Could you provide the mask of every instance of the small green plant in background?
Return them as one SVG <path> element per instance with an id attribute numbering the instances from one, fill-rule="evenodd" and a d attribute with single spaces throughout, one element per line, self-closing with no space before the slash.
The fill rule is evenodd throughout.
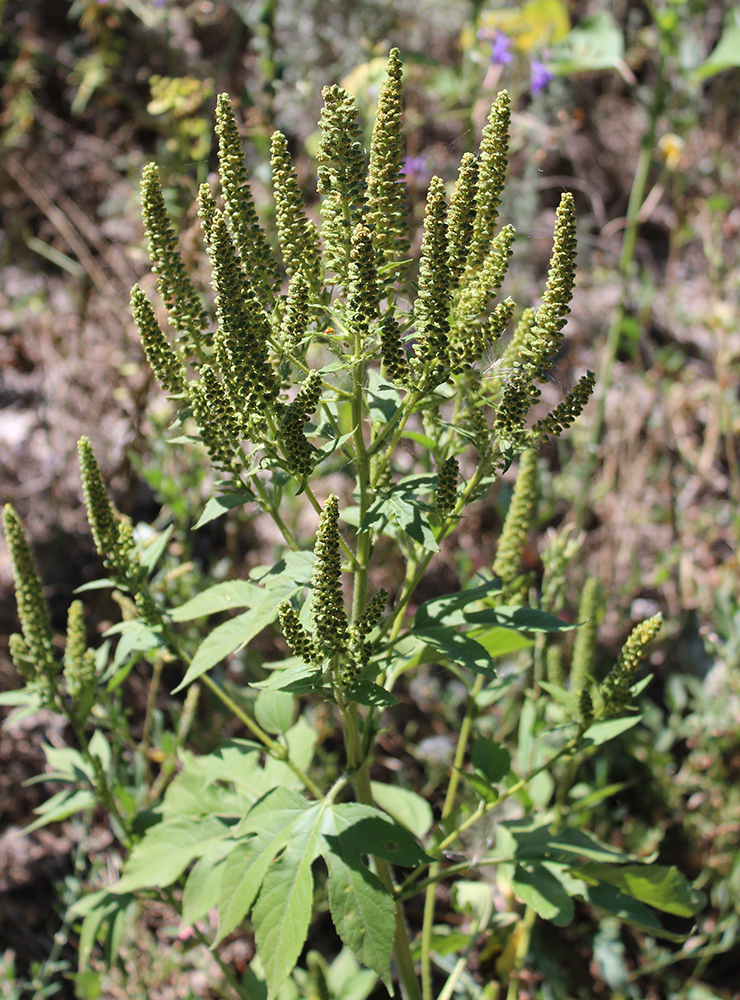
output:
<path id="1" fill-rule="evenodd" d="M 175 906 L 196 940 L 211 946 L 231 987 L 240 997 L 365 996 L 380 982 L 407 997 L 495 996 L 469 973 L 468 958 L 483 944 L 506 943 L 496 974 L 515 997 L 537 918 L 562 926 L 573 921 L 576 905 L 592 906 L 654 936 L 681 937 L 663 927 L 653 909 L 690 918 L 702 899 L 675 869 L 652 865 L 588 831 L 588 806 L 567 803 L 579 762 L 641 719 L 632 707 L 638 669 L 660 627 L 659 615 L 636 626 L 605 680 L 592 677 L 593 634 L 588 623 L 573 655 L 570 680 L 547 644 L 572 627 L 555 616 L 565 567 L 577 548 L 565 533 L 553 546 L 539 603 L 523 601 L 531 583 L 522 572 L 522 551 L 536 490 L 537 448 L 577 420 L 594 387 L 588 372 L 551 412 L 532 412 L 562 339 L 574 282 L 576 245 L 573 198 L 565 193 L 558 210 L 550 270 L 540 306 L 522 311 L 499 295 L 515 239 L 512 226 L 497 228 L 507 163 L 509 101 L 505 91 L 494 100 L 476 155 L 466 155 L 451 191 L 439 176 L 430 181 L 418 270 L 411 267 L 404 186 L 400 56 L 391 50 L 367 157 L 355 102 L 340 86 L 325 88 L 317 158 L 321 225 L 307 215 L 284 135 L 272 136 L 272 164 L 279 259 L 256 214 L 236 120 L 227 96 L 217 101 L 221 201 L 206 184 L 199 189 L 199 215 L 213 278 L 215 320 L 184 266 L 153 164 L 143 170 L 142 203 L 151 261 L 170 331 L 163 330 L 153 303 L 135 285 L 131 305 L 148 360 L 176 410 L 174 447 L 204 446 L 220 477 L 197 527 L 240 506 L 269 515 L 283 540 L 274 564 L 253 568 L 247 579 L 222 580 L 183 602 L 166 555 L 172 531 L 144 532 L 115 511 L 87 437 L 78 446 L 89 525 L 108 574 L 94 586 L 112 588 L 123 613 L 98 649 L 88 649 L 81 603 L 71 605 L 63 663 L 59 661 L 44 595 L 14 509 L 5 507 L 6 538 L 14 566 L 21 633 L 11 638 L 12 655 L 26 687 L 1 699 L 29 710 L 45 705 L 69 717 L 77 746 L 45 751 L 60 792 L 45 804 L 32 828 L 103 805 L 121 846 L 121 878 L 102 878 L 70 911 L 78 924 L 81 974 L 97 946 L 115 963 L 127 911 L 137 900 L 162 899 Z M 372 779 L 381 732 L 393 731 L 414 676 L 439 665 L 460 690 L 456 738 L 442 796 L 428 801 L 417 788 Z M 455 529 L 466 512 L 519 457 L 519 476 L 493 569 L 477 568 L 459 590 L 416 602 L 417 589 L 442 546 L 455 546 Z M 165 668 L 182 672 L 174 692 L 186 692 L 180 717 L 170 730 L 149 710 L 143 735 L 132 735 L 119 696 L 132 667 L 142 661 L 151 665 L 150 708 Z M 186 747 L 201 690 L 247 732 L 199 756 Z M 268 628 L 280 629 L 273 660 L 251 663 L 243 685 L 231 682 L 221 668 Z M 258 956 L 240 980 L 220 956 L 220 943 L 248 920 Z M 332 779 L 317 757 L 318 717 L 329 718 L 342 752 Z M 497 675 L 496 659 L 530 647 L 533 655 L 519 672 Z M 493 832 L 475 858 L 456 853 L 472 833 L 494 821 Z M 313 927 L 327 909 L 336 935 L 316 952 Z M 514 323 L 502 366 L 486 373 L 488 353 Z M 437 887 L 449 883 L 458 930 L 442 919 Z M 499 909 L 481 869 L 493 867 L 507 910 Z M 598 597 L 590 584 L 582 612 L 596 621 Z M 158 772 L 149 765 L 155 739 L 163 751 Z M 236 611 L 212 628 L 208 617 Z M 217 930 L 203 921 L 215 909 Z"/>

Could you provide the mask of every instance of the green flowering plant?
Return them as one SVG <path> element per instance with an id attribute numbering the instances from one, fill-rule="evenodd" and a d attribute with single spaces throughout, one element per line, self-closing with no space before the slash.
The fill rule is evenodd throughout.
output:
<path id="1" fill-rule="evenodd" d="M 283 996 L 289 976 L 299 995 L 331 995 L 325 960 L 314 952 L 297 969 L 317 907 L 328 908 L 338 940 L 372 974 L 367 982 L 423 1000 L 471 989 L 466 959 L 496 922 L 490 886 L 474 879 L 480 866 L 496 866 L 530 931 L 536 917 L 565 926 L 578 899 L 655 934 L 666 933 L 650 907 L 689 917 L 701 902 L 676 870 L 652 866 L 574 826 L 539 779 L 634 725 L 635 674 L 661 624 L 654 618 L 633 631 L 617 664 L 600 686 L 568 688 L 560 647 L 546 642 L 573 627 L 552 614 L 559 585 L 550 584 L 547 600 L 523 602 L 522 555 L 537 496 L 537 446 L 547 435 L 558 435 L 579 416 L 594 384 L 588 373 L 550 414 L 530 417 L 562 341 L 575 275 L 575 216 L 572 196 L 564 194 L 557 215 L 552 258 L 542 304 L 521 313 L 495 374 L 485 375 L 487 357 L 518 311 L 510 298 L 493 304 L 504 280 L 515 236 L 512 226 L 497 229 L 506 171 L 509 104 L 505 92 L 495 100 L 476 155 L 465 155 L 450 200 L 442 177 L 430 181 L 418 272 L 412 282 L 404 194 L 400 55 L 392 50 L 368 157 L 354 102 L 339 86 L 325 89 L 318 156 L 321 227 L 307 213 L 284 135 L 271 141 L 279 260 L 257 217 L 232 106 L 224 95 L 217 103 L 221 202 L 206 184 L 199 191 L 200 220 L 213 278 L 215 322 L 184 265 L 153 164 L 142 173 L 142 207 L 153 270 L 172 336 L 139 286 L 132 290 L 132 311 L 149 362 L 177 412 L 172 446 L 204 446 L 220 478 L 196 528 L 240 505 L 271 516 L 284 541 L 279 560 L 244 579 L 226 580 L 178 603 L 159 569 L 169 533 L 141 538 L 110 502 L 89 439 L 79 442 L 82 483 L 92 535 L 124 614 L 98 652 L 87 651 L 81 603 L 71 605 L 64 663 L 58 663 L 43 593 L 17 515 L 7 506 L 4 527 L 15 570 L 21 631 L 10 646 L 26 688 L 10 700 L 29 706 L 45 704 L 70 716 L 80 748 L 56 774 L 72 787 L 40 820 L 58 819 L 99 802 L 108 809 L 125 856 L 121 877 L 94 890 L 75 906 L 83 967 L 97 941 L 114 960 L 126 908 L 138 897 L 160 897 L 177 906 L 188 928 L 216 908 L 218 931 L 199 937 L 214 948 L 247 920 L 252 928 L 258 956 L 243 982 L 223 968 L 237 994 Z M 371 780 L 380 732 L 392 724 L 409 677 L 426 665 L 444 667 L 466 690 L 453 761 L 436 815 L 419 789 Z M 126 784 L 125 738 L 104 739 L 120 723 L 109 698 L 136 661 L 148 661 L 158 679 L 164 662 L 179 665 L 186 702 L 170 756 L 137 799 Z M 492 571 L 478 570 L 459 591 L 417 602 L 415 594 L 429 566 L 464 514 L 520 455 L 519 475 Z M 524 704 L 516 758 L 496 739 L 489 710 L 517 678 L 497 676 L 496 659 L 531 646 L 545 655 L 550 675 Z M 200 757 L 183 749 L 201 687 L 238 719 L 249 734 Z M 289 653 L 254 670 L 242 690 L 228 687 L 218 666 L 271 625 L 279 630 Z M 318 705 L 332 717 L 344 744 L 338 775 L 330 781 L 316 760 Z M 454 846 L 488 816 L 496 817 L 496 842 L 475 861 L 454 862 Z M 453 941 L 436 917 L 436 888 L 451 882 L 463 930 Z M 385 589 L 375 584 L 376 572 L 391 550 L 400 572 Z M 305 539 L 297 506 L 311 507 L 316 538 Z M 551 561 L 560 581 L 572 550 L 562 544 Z M 507 973 L 515 983 L 527 950 L 520 948 Z M 423 917 L 413 917 L 408 901 L 423 894 Z M 207 617 L 229 611 L 240 613 L 210 628 Z M 505 800 L 520 808 L 504 820 L 497 811 Z"/>

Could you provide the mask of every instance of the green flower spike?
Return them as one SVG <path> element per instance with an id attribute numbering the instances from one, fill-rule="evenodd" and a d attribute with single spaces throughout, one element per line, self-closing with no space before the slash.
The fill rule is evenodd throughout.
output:
<path id="1" fill-rule="evenodd" d="M 173 227 L 167 211 L 161 189 L 157 165 L 149 164 L 143 168 L 141 191 L 142 213 L 153 271 L 157 276 L 158 290 L 168 311 L 170 323 L 178 335 L 178 341 L 191 353 L 207 340 L 208 320 L 199 297 L 182 261 Z"/>
<path id="2" fill-rule="evenodd" d="M 538 421 L 532 426 L 531 433 L 533 443 L 542 440 L 547 440 L 549 435 L 559 436 L 566 429 L 571 426 L 580 415 L 591 397 L 595 383 L 595 374 L 589 371 L 579 379 L 576 385 L 562 402 L 555 407 L 546 417 Z"/>
<path id="3" fill-rule="evenodd" d="M 323 89 L 324 105 L 322 109 L 319 124 L 322 135 L 317 153 L 319 193 L 325 196 L 321 206 L 323 253 L 328 269 L 334 272 L 342 284 L 346 284 L 349 263 L 352 231 L 361 218 L 365 207 L 365 159 L 361 130 L 358 120 L 359 110 L 353 98 L 338 85 Z"/>
<path id="4" fill-rule="evenodd" d="M 402 127 L 402 66 L 399 50 L 393 47 L 389 54 L 385 81 L 381 85 L 371 143 L 368 176 L 366 224 L 371 230 L 378 253 L 378 265 L 397 265 L 382 273 L 381 282 L 386 287 L 391 285 L 400 272 L 402 263 L 409 257 L 408 226 L 408 206 L 405 185 L 400 181 L 404 158 L 405 144 Z"/>
<path id="5" fill-rule="evenodd" d="M 11 633 L 8 641 L 10 657 L 19 675 L 28 682 L 33 683 L 41 679 L 45 679 L 45 675 L 37 673 L 35 658 L 31 654 L 23 638 L 23 636 L 17 633 Z"/>
<path id="6" fill-rule="evenodd" d="M 280 339 L 286 351 L 291 352 L 300 345 L 307 331 L 309 320 L 309 284 L 302 270 L 297 270 L 290 281 L 286 305 L 280 328 Z"/>
<path id="7" fill-rule="evenodd" d="M 241 436 L 242 422 L 216 373 L 210 365 L 204 365 L 200 372 L 200 382 L 191 384 L 189 390 L 194 416 L 200 431 L 200 437 L 208 451 L 215 466 L 238 476 L 235 450 Z"/>
<path id="8" fill-rule="evenodd" d="M 593 666 L 601 605 L 601 596 L 599 580 L 590 576 L 586 581 L 581 596 L 578 613 L 579 627 L 576 632 L 570 671 L 570 689 L 576 693 L 590 687 L 593 670 Z"/>
<path id="9" fill-rule="evenodd" d="M 206 241 L 208 254 L 211 262 L 216 299 L 218 327 L 215 337 L 216 358 L 224 376 L 231 401 L 236 412 L 242 414 L 263 410 L 275 399 L 279 388 L 278 381 L 269 359 L 267 344 L 271 331 L 268 319 L 241 265 L 224 215 L 211 204 L 211 196 L 207 186 L 202 186 L 200 196 L 204 215 L 209 218 Z"/>
<path id="10" fill-rule="evenodd" d="M 309 415 L 314 412 L 320 399 L 322 382 L 320 374 L 315 371 L 310 371 L 294 400 L 286 407 L 280 425 L 280 438 L 288 467 L 293 475 L 304 476 L 309 475 L 314 465 L 315 451 L 305 436 L 304 427 Z"/>
<path id="11" fill-rule="evenodd" d="M 84 723 L 88 716 L 93 703 L 96 679 L 95 652 L 87 649 L 82 601 L 74 601 L 69 607 L 66 645 L 64 657 L 64 677 L 66 689 L 77 717 Z"/>
<path id="12" fill-rule="evenodd" d="M 466 265 L 467 275 L 474 275 L 478 268 L 488 255 L 496 227 L 508 162 L 508 136 L 511 117 L 510 102 L 507 91 L 502 91 L 496 98 L 483 131 L 481 142 L 476 200 L 476 211 L 472 242 Z"/>
<path id="13" fill-rule="evenodd" d="M 350 317 L 350 330 L 364 344 L 368 334 L 371 322 L 377 318 L 380 296 L 378 286 L 373 247 L 370 230 L 364 226 L 358 225 L 353 232 L 348 284 L 349 288 L 348 302 Z"/>
<path id="14" fill-rule="evenodd" d="M 500 338 L 511 319 L 515 306 L 514 301 L 509 297 L 503 302 L 498 304 L 493 313 L 486 322 L 480 325 L 474 325 L 463 331 L 457 330 L 455 339 L 450 349 L 451 363 L 455 372 L 459 373 L 470 367 L 484 356 Z"/>
<path id="15" fill-rule="evenodd" d="M 380 331 L 381 335 L 381 356 L 386 376 L 392 381 L 402 385 L 406 383 L 408 367 L 407 357 L 402 345 L 399 325 L 392 314 L 388 313 L 382 318 Z"/>
<path id="16" fill-rule="evenodd" d="M 43 595 L 42 586 L 18 516 L 11 504 L 6 504 L 3 511 L 3 521 L 7 547 L 10 555 L 15 585 L 18 615 L 23 634 L 12 641 L 11 653 L 20 673 L 30 679 L 52 678 L 57 672 L 53 651 L 53 635 L 48 608 Z"/>
<path id="17" fill-rule="evenodd" d="M 512 226 L 505 226 L 494 240 L 489 252 L 476 273 L 476 277 L 468 281 L 461 293 L 456 309 L 456 324 L 463 328 L 476 321 L 487 308 L 491 298 L 500 287 L 505 277 L 516 233 Z"/>
<path id="18" fill-rule="evenodd" d="M 342 685 L 347 686 L 353 683 L 368 664 L 372 651 L 372 643 L 365 640 L 380 621 L 387 604 L 388 593 L 382 588 L 373 597 L 356 623 L 352 624 L 349 629 L 350 642 L 349 646 L 352 660 L 343 667 L 341 678 Z"/>
<path id="19" fill-rule="evenodd" d="M 501 400 L 496 412 L 494 423 L 494 435 L 508 448 L 520 448 L 524 435 L 524 426 L 530 409 L 540 396 L 540 391 L 532 382 L 531 378 L 523 369 L 515 368 L 513 373 L 505 382 Z"/>
<path id="20" fill-rule="evenodd" d="M 314 643 L 310 636 L 303 626 L 289 601 L 283 601 L 278 608 L 278 617 L 281 630 L 286 641 L 293 653 L 303 659 L 306 664 L 313 665 L 317 659 L 317 651 Z"/>
<path id="21" fill-rule="evenodd" d="M 562 330 L 566 323 L 575 280 L 576 238 L 576 220 L 574 200 L 571 193 L 565 192 L 562 196 L 557 212 L 552 253 L 545 292 L 541 306 L 536 311 L 534 324 L 529 336 L 520 351 L 520 358 L 531 376 L 544 381 L 562 342 Z"/>
<path id="22" fill-rule="evenodd" d="M 505 586 L 511 583 L 521 573 L 522 556 L 530 526 L 537 492 L 537 453 L 533 448 L 521 454 L 519 471 L 498 544 L 495 560 L 492 567 L 495 575 L 501 578 Z"/>
<path id="23" fill-rule="evenodd" d="M 655 639 L 662 625 L 662 615 L 659 613 L 634 627 L 621 651 L 617 663 L 602 684 L 599 690 L 603 703 L 603 716 L 612 716 L 621 714 L 631 701 L 631 688 L 636 674 L 647 653 L 646 646 Z"/>
<path id="24" fill-rule="evenodd" d="M 107 565 L 113 568 L 124 578 L 130 576 L 134 568 L 133 555 L 134 544 L 130 527 L 123 522 L 108 497 L 101 473 L 88 438 L 84 436 L 78 441 L 78 452 L 83 490 L 87 511 L 87 517 L 97 552 L 103 557 Z"/>
<path id="25" fill-rule="evenodd" d="M 417 338 L 415 350 L 417 361 L 425 364 L 431 362 L 436 375 L 440 375 L 447 363 L 450 297 L 450 275 L 447 254 L 447 210 L 444 181 L 438 177 L 432 177 L 428 191 L 418 281 L 418 293 L 414 309 Z"/>
<path id="26" fill-rule="evenodd" d="M 325 502 L 320 518 L 314 549 L 316 563 L 312 579 L 312 611 L 314 626 L 314 639 L 323 657 L 333 657 L 345 651 L 349 644 L 348 621 L 343 597 L 341 577 L 340 539 L 338 526 L 339 516 L 339 501 L 337 495 L 330 495 Z"/>
<path id="27" fill-rule="evenodd" d="M 488 449 L 491 441 L 491 432 L 484 413 L 482 407 L 473 405 L 463 416 L 463 426 L 473 438 L 474 447 L 480 456 L 484 455 Z"/>
<path id="28" fill-rule="evenodd" d="M 546 676 L 549 683 L 563 688 L 565 684 L 565 673 L 563 651 L 561 645 L 549 645 L 546 650 Z"/>
<path id="29" fill-rule="evenodd" d="M 527 307 L 523 312 L 516 326 L 511 339 L 507 345 L 496 368 L 496 372 L 508 373 L 515 369 L 521 360 L 521 352 L 528 341 L 535 321 L 535 311 Z M 497 379 L 495 372 L 491 378 Z"/>
<path id="30" fill-rule="evenodd" d="M 478 177 L 478 161 L 472 153 L 465 153 L 462 158 L 454 191 L 452 196 L 448 218 L 448 249 L 451 286 L 456 289 L 463 273 L 472 242 L 476 212 L 476 197 Z"/>
<path id="31" fill-rule="evenodd" d="M 289 153 L 287 140 L 281 132 L 275 131 L 271 141 L 271 160 L 277 232 L 286 272 L 291 277 L 301 269 L 314 293 L 318 293 L 321 287 L 320 248 L 318 232 L 314 223 L 307 218 L 302 195 L 292 160 Z"/>
<path id="32" fill-rule="evenodd" d="M 158 322 L 151 303 L 138 284 L 131 289 L 131 308 L 133 317 L 149 363 L 158 381 L 167 392 L 182 393 L 185 387 L 185 371 Z"/>
<path id="33" fill-rule="evenodd" d="M 578 696 L 579 700 L 579 714 L 582 727 L 587 730 L 594 721 L 594 707 L 592 698 L 588 687 L 583 687 L 580 691 Z"/>
<path id="34" fill-rule="evenodd" d="M 219 138 L 219 176 L 228 222 L 243 265 L 257 296 L 264 306 L 271 305 L 274 297 L 272 291 L 277 273 L 277 266 L 264 232 L 260 226 L 255 208 L 238 127 L 228 94 L 222 94 L 217 98 L 215 131 Z"/>
<path id="35" fill-rule="evenodd" d="M 443 517 L 453 510 L 457 497 L 457 482 L 459 467 L 456 457 L 450 457 L 439 468 L 437 484 L 434 500 L 437 511 Z"/>
<path id="36" fill-rule="evenodd" d="M 542 583 L 540 605 L 543 610 L 556 614 L 563 607 L 565 599 L 564 587 L 568 565 L 578 553 L 584 541 L 583 534 L 573 535 L 573 525 L 567 525 L 557 532 L 550 529 L 547 534 L 547 540 L 542 553 L 542 560 L 544 569 Z"/>

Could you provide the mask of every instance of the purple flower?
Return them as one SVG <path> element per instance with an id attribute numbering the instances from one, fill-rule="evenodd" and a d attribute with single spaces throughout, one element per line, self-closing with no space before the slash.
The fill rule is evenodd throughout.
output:
<path id="1" fill-rule="evenodd" d="M 413 184 L 420 180 L 425 176 L 427 172 L 425 159 L 421 156 L 405 157 L 401 172 L 406 178 L 407 182 Z"/>
<path id="2" fill-rule="evenodd" d="M 504 65 L 513 61 L 513 56 L 510 51 L 511 45 L 511 41 L 507 35 L 498 30 L 491 42 L 491 52 L 490 61 L 492 65 Z"/>
<path id="3" fill-rule="evenodd" d="M 530 63 L 531 73 L 531 78 L 530 87 L 532 94 L 536 94 L 545 89 L 551 81 L 555 78 L 555 74 L 548 68 L 546 64 L 537 59 L 532 59 Z"/>

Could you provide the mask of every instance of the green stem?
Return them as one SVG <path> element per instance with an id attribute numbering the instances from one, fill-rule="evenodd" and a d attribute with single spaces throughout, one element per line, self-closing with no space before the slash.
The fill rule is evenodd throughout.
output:
<path id="1" fill-rule="evenodd" d="M 468 743 L 475 716 L 477 712 L 476 699 L 483 687 L 484 676 L 479 674 L 476 678 L 473 687 L 468 695 L 465 715 L 460 729 L 452 771 L 441 813 L 440 822 L 444 823 L 451 813 L 453 809 Z M 426 889 L 421 942 L 421 972 L 423 995 L 423 1000 L 433 1000 L 433 988 L 431 958 L 431 945 L 435 907 L 436 877 L 440 869 L 440 862 L 434 862 L 429 871 L 429 878 L 433 880 Z"/>
<path id="2" fill-rule="evenodd" d="M 517 944 L 514 963 L 510 976 L 506 1000 L 516 1000 L 519 996 L 519 988 L 521 975 L 530 944 L 532 932 L 536 918 L 536 914 L 533 908 L 527 904 L 525 911 Z"/>

